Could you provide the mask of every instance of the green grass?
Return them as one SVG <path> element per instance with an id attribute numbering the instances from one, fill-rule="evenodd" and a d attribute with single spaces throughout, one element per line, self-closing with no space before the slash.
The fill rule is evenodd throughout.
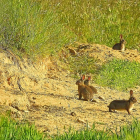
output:
<path id="1" fill-rule="evenodd" d="M 108 136 L 108 133 L 103 131 L 96 131 L 94 128 L 90 130 L 88 128 L 82 131 L 76 131 L 72 133 L 71 132 L 67 133 L 64 134 L 60 136 L 55 136 L 57 137 L 51 139 L 55 140 L 96 140 L 94 139 L 99 140 L 107 140 Z"/>
<path id="2" fill-rule="evenodd" d="M 43 136 L 44 134 L 37 131 L 34 125 L 30 125 L 27 123 L 19 123 L 13 120 L 9 117 L 5 116 L 0 116 L 0 140 L 44 140 L 44 136 Z"/>
<path id="3" fill-rule="evenodd" d="M 140 21 L 139 17 L 140 9 L 139 10 L 140 3 L 139 1 L 135 2 L 131 0 L 129 1 L 125 0 L 117 1 L 112 0 L 108 1 L 99 0 L 98 2 L 95 0 L 90 0 L 86 1 L 82 0 L 70 0 L 62 1 L 60 0 L 56 2 L 55 0 L 50 0 L 50 2 L 56 10 L 54 11 L 58 12 L 62 11 L 59 18 L 61 18 L 61 22 L 66 24 L 77 36 L 77 41 L 84 42 L 94 43 L 105 44 L 111 47 L 115 43 L 119 41 L 119 36 L 121 33 L 125 36 L 124 37 L 128 43 L 127 47 L 130 48 L 136 47 L 140 43 L 138 38 L 140 26 L 139 28 L 139 21 Z"/>
<path id="4" fill-rule="evenodd" d="M 58 13 L 54 13 L 54 11 L 52 7 L 50 7 L 48 2 L 46 2 L 45 10 L 39 1 L 25 0 L 6 0 L 4 1 L 0 1 L 0 25 L 1 23 L 0 30 L 0 40 L 1 44 L 5 47 L 11 48 L 17 53 L 19 53 L 19 55 L 27 55 L 34 58 L 37 57 L 44 57 L 45 55 L 56 54 L 62 46 L 63 46 L 75 38 L 75 37 L 72 32 L 68 29 L 64 28 L 64 25 L 60 23 L 58 18 Z"/>
<path id="5" fill-rule="evenodd" d="M 107 86 L 115 89 L 122 90 L 127 90 L 127 88 L 131 88 L 137 85 L 140 85 L 140 63 L 136 62 L 132 62 L 125 60 L 119 60 L 115 59 L 113 60 L 102 66 L 102 67 L 99 71 L 97 76 L 96 83 L 100 84 L 98 85 Z"/>
<path id="6" fill-rule="evenodd" d="M 59 50 L 65 46 L 74 42 L 74 41 L 83 42 L 103 44 L 112 47 L 115 43 L 119 41 L 119 35 L 123 34 L 124 38 L 127 42 L 127 48 L 135 48 L 139 49 L 140 39 L 139 41 L 140 31 L 140 25 L 139 27 L 140 20 L 139 16 L 140 12 L 140 1 L 126 0 L 115 1 L 113 0 L 107 1 L 99 0 L 98 2 L 95 0 L 87 0 L 89 1 L 81 0 L 64 0 L 66 1 L 58 0 L 40 0 L 0 0 L 0 44 L 6 47 L 11 48 L 20 56 L 28 55 L 30 57 L 44 57 L 47 55 L 54 54 L 56 55 Z"/>
<path id="7" fill-rule="evenodd" d="M 116 128 L 116 133 L 111 132 L 110 130 L 106 131 L 96 131 L 94 127 L 93 128 L 89 130 L 88 128 L 82 131 L 76 131 L 72 133 L 66 133 L 60 136 L 58 136 L 54 138 L 51 139 L 56 140 L 139 140 L 140 138 L 140 124 L 136 119 L 132 124 L 121 127 L 120 126 L 120 130 L 117 130 Z"/>
<path id="8" fill-rule="evenodd" d="M 29 123 L 25 122 L 18 122 L 14 120 L 7 116 L 2 116 L 1 114 L 0 119 L 0 139 L 3 140 L 48 140 L 46 139 L 53 140 L 95 140 L 93 139 L 100 140 L 123 140 L 121 139 L 128 140 L 139 140 L 140 138 L 140 123 L 138 120 L 134 119 L 134 120 L 131 124 L 124 126 L 120 126 L 120 130 L 116 129 L 116 133 L 115 131 L 114 133 L 110 130 L 97 131 L 95 128 L 95 124 L 90 130 L 88 127 L 82 130 L 76 131 L 75 131 L 71 128 L 70 127 L 69 132 L 65 132 L 64 134 L 60 135 L 52 136 L 46 137 L 48 136 L 44 134 L 37 131 L 34 125 L 29 125 Z"/>
<path id="9" fill-rule="evenodd" d="M 78 73 L 82 74 L 91 73 L 95 73 L 96 69 L 96 66 L 93 64 L 97 61 L 92 58 L 94 57 L 90 57 L 86 54 L 84 54 L 84 55 L 72 57 L 69 57 L 67 61 L 68 61 L 69 65 L 69 71 L 75 75 Z"/>
<path id="10" fill-rule="evenodd" d="M 108 1 L 100 0 L 62 0 L 40 0 L 0 0 L 0 45 L 11 49 L 20 56 L 26 55 L 31 58 L 44 57 L 47 55 L 56 55 L 64 47 L 75 42 L 83 42 L 103 44 L 112 47 L 115 43 L 119 42 L 119 35 L 122 34 L 127 43 L 125 48 L 135 49 L 135 48 L 139 50 L 140 42 L 139 35 L 140 37 L 140 17 L 139 19 L 140 11 L 140 1 L 126 0 L 115 1 L 113 0 Z M 96 82 L 101 85 L 121 90 L 126 90 L 136 85 L 140 85 L 140 71 L 139 73 L 140 64 L 136 62 L 131 62 L 123 60 L 114 60 L 102 66 L 98 73 Z M 96 131 L 95 129 L 82 131 L 76 131 L 71 134 L 67 133 L 54 139 L 92 139 L 127 139 L 125 140 L 134 139 L 140 139 L 139 131 L 140 127 L 139 122 L 133 122 L 133 124 L 129 126 L 123 127 L 118 135 L 114 134 L 110 135 L 106 132 L 100 131 Z M 35 127 L 28 124 L 20 124 L 6 117 L 0 117 L 0 140 L 19 139 L 36 139 L 34 140 L 43 139 L 43 134 L 36 131 Z M 96 68 L 94 64 L 95 60 L 89 57 L 85 55 L 68 58 L 70 71 L 74 72 L 74 74 L 79 73 L 96 73 Z"/>

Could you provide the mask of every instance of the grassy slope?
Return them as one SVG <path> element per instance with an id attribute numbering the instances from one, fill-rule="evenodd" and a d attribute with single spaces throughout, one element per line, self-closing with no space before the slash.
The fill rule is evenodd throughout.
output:
<path id="1" fill-rule="evenodd" d="M 140 20 L 139 16 L 140 12 L 139 5 L 140 7 L 140 2 L 138 1 L 134 2 L 133 0 L 114 1 L 114 0 L 107 1 L 99 0 L 98 2 L 95 0 L 87 0 L 89 1 L 81 0 L 56 0 L 58 1 L 52 0 L 45 1 L 33 0 L 8 0 L 0 2 L 0 41 L 3 46 L 9 47 L 21 54 L 27 54 L 31 57 L 43 56 L 47 54 L 53 54 L 58 52 L 58 50 L 66 45 L 74 42 L 75 41 L 94 43 L 105 44 L 111 47 L 115 43 L 119 41 L 119 35 L 122 33 L 127 42 L 127 48 L 139 48 L 140 40 L 139 41 L 140 29 L 140 25 L 139 27 Z"/>
<path id="2" fill-rule="evenodd" d="M 58 54 L 59 50 L 64 47 L 70 44 L 74 44 L 74 41 L 83 42 L 103 44 L 112 47 L 115 43 L 119 41 L 119 35 L 122 34 L 127 42 L 127 48 L 137 48 L 139 51 L 139 46 L 140 42 L 139 38 L 140 32 L 140 25 L 139 27 L 140 20 L 139 16 L 140 12 L 139 5 L 140 7 L 140 1 L 126 0 L 115 1 L 113 0 L 107 1 L 99 0 L 98 2 L 95 0 L 87 0 L 89 1 L 81 0 L 46 0 L 48 1 L 43 0 L 39 1 L 39 0 L 8 0 L 4 1 L 0 1 L 0 45 L 13 49 L 14 52 L 20 56 L 26 55 L 34 59 L 43 57 L 47 55 Z M 69 60 L 71 70 L 75 73 L 95 73 L 96 69 L 94 65 L 91 64 L 95 62 L 91 58 L 87 58 L 86 54 L 84 58 L 77 57 Z M 82 62 L 86 62 L 85 66 L 78 62 Z M 86 71 L 86 67 L 90 67 L 90 71 Z M 98 75 L 98 82 L 99 84 L 100 79 Z M 136 83 L 139 82 L 134 82 L 131 87 Z M 115 79 L 114 82 L 118 82 Z M 108 86 L 110 84 L 105 84 Z M 105 83 L 105 80 L 102 81 Z M 114 87 L 118 89 L 118 87 Z M 115 75 L 111 76 L 114 77 Z"/>
<path id="3" fill-rule="evenodd" d="M 99 0 L 98 2 L 95 0 L 87 0 L 89 1 L 81 0 L 47 0 L 49 1 L 41 0 L 43 1 L 35 0 L 4 0 L 0 2 L 0 45 L 11 48 L 20 56 L 24 55 L 28 55 L 30 57 L 35 58 L 40 56 L 43 57 L 46 55 L 55 54 L 62 48 L 66 45 L 73 43 L 75 41 L 93 43 L 104 44 L 110 47 L 119 40 L 119 35 L 122 34 L 127 42 L 127 48 L 135 48 L 139 49 L 140 39 L 139 41 L 140 29 L 139 25 L 140 21 L 139 14 L 140 16 L 140 1 L 126 0 L 115 1 L 113 0 L 107 1 Z M 137 137 L 133 139 L 139 139 L 139 128 L 139 123 L 132 124 L 134 127 L 130 126 L 129 129 L 122 129 L 120 136 L 112 136 L 116 139 L 127 139 Z M 7 122 L 3 120 L 0 125 L 4 125 L 4 127 L 1 127 L 1 132 L 3 135 L 10 136 L 13 134 L 14 138 L 18 138 L 20 131 L 27 131 L 18 129 L 18 132 L 12 131 L 19 126 L 13 124 L 8 124 L 7 126 Z M 75 134 L 75 137 L 79 136 L 79 138 L 84 137 L 88 135 L 91 139 L 92 135 L 85 130 L 86 135 L 82 132 Z M 130 64 L 131 66 L 127 72 L 131 74 L 130 69 L 136 65 Z M 106 67 L 110 68 L 114 65 L 113 63 L 109 66 L 108 64 Z M 100 73 L 101 74 L 106 70 L 104 67 Z M 5 124 L 9 129 L 5 132 Z M 68 135 L 66 136 L 72 138 L 74 136 Z M 136 73 L 139 67 L 140 66 L 136 67 Z M 98 138 L 104 134 L 99 134 Z M 31 133 L 28 128 L 27 132 Z M 116 65 L 115 68 L 116 68 L 120 65 Z M 59 137 L 58 137 L 58 139 L 64 139 Z M 10 125 L 13 127 L 10 129 Z M 111 75 L 107 76 L 110 77 Z"/>
<path id="4" fill-rule="evenodd" d="M 23 122 L 24 123 L 17 122 L 13 120 L 8 116 L 2 116 L 1 114 L 0 119 L 0 139 L 3 140 L 26 140 L 24 139 L 29 140 L 43 140 L 44 138 L 43 139 L 44 135 L 43 137 L 44 134 L 37 131 L 34 125 L 30 125 L 26 122 L 27 123 Z"/>
<path id="5" fill-rule="evenodd" d="M 132 88 L 137 85 L 140 85 L 140 73 L 139 71 L 140 67 L 140 63 L 136 62 L 130 62 L 126 60 L 117 60 L 115 59 L 102 66 L 101 70 L 99 71 L 97 76 L 96 81 L 99 85 L 106 86 L 116 89 L 121 90 L 128 90 L 128 88 Z"/>

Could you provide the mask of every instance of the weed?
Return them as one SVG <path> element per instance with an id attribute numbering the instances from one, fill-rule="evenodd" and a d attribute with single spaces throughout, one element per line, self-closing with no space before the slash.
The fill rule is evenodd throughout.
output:
<path id="1" fill-rule="evenodd" d="M 37 140 L 41 140 L 45 139 L 43 137 L 43 133 L 39 133 L 36 129 L 34 125 L 29 125 L 29 123 L 22 123 L 22 124 L 13 120 L 9 117 L 4 116 L 0 116 L 0 139 L 3 140 L 7 140 L 11 139 L 18 140 L 18 139 L 23 140 L 27 139 L 30 140 L 28 139 Z"/>
<path id="2" fill-rule="evenodd" d="M 114 88 L 120 90 L 127 90 L 127 88 L 131 88 L 135 86 L 140 84 L 140 73 L 139 68 L 140 70 L 140 64 L 137 62 L 132 62 L 125 60 L 119 60 L 115 59 L 113 60 L 102 66 L 102 67 L 97 76 L 96 82 L 100 85 L 105 86 L 109 86 L 107 87 Z"/>
<path id="3" fill-rule="evenodd" d="M 59 0 L 55 1 L 55 0 L 40 1 L 36 0 L 7 0 L 3 1 L 0 1 L 0 45 L 14 50 L 15 53 L 21 56 L 27 55 L 34 58 L 39 57 L 44 57 L 47 55 L 53 54 L 56 55 L 58 51 L 66 45 L 75 42 L 73 41 L 104 44 L 110 47 L 112 47 L 115 43 L 119 42 L 119 35 L 123 34 L 124 39 L 127 41 L 126 48 L 134 48 L 139 49 L 140 39 L 139 41 L 140 29 L 139 24 L 140 20 L 139 16 L 140 8 L 140 2 L 131 0 L 115 1 L 114 0 L 106 1 L 101 0 L 97 2 L 96 0 L 90 0 L 86 1 L 82 0 L 67 0 L 63 1 Z"/>

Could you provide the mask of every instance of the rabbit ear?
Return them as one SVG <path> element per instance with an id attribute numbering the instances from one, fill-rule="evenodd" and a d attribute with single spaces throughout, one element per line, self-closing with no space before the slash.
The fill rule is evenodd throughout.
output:
<path id="1" fill-rule="evenodd" d="M 123 37 L 121 33 L 120 38 L 121 40 Z"/>
<path id="2" fill-rule="evenodd" d="M 133 94 L 133 90 L 130 90 L 130 96 L 134 95 Z"/>
<path id="3" fill-rule="evenodd" d="M 85 75 L 82 75 L 82 78 L 80 79 L 84 80 L 85 79 Z"/>
<path id="4" fill-rule="evenodd" d="M 91 80 L 91 76 L 88 76 L 88 80 Z"/>

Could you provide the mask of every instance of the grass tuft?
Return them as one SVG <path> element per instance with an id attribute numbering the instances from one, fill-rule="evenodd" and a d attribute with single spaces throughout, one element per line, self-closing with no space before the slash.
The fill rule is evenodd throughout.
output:
<path id="1" fill-rule="evenodd" d="M 0 139 L 3 140 L 11 140 L 9 139 L 16 140 L 43 140 L 44 138 L 43 134 L 44 136 L 44 134 L 37 131 L 34 125 L 29 125 L 28 123 L 24 123 L 22 124 L 17 122 L 13 120 L 9 117 L 4 116 L 0 116 Z"/>
<path id="2" fill-rule="evenodd" d="M 113 60 L 102 66 L 102 67 L 99 72 L 97 76 L 96 82 L 100 85 L 104 86 L 108 86 L 108 87 L 120 90 L 127 90 L 127 88 L 131 88 L 137 85 L 140 85 L 140 70 L 139 72 L 140 67 L 140 63 L 136 62 L 132 62 L 125 60 L 119 60 L 115 59 Z"/>
<path id="3" fill-rule="evenodd" d="M 119 132 L 114 133 L 109 131 L 96 131 L 94 127 L 91 129 L 89 130 L 87 127 L 85 130 L 81 131 L 76 131 L 72 133 L 66 133 L 60 136 L 55 136 L 57 137 L 51 139 L 55 140 L 69 140 L 73 139 L 80 140 L 95 140 L 93 139 L 100 140 L 121 140 L 123 139 L 128 140 L 132 139 L 130 140 L 139 140 L 140 138 L 140 133 L 139 135 L 140 128 L 140 124 L 138 120 L 134 120 L 131 124 L 121 127 L 120 128 Z"/>
<path id="4" fill-rule="evenodd" d="M 69 64 L 69 68 L 70 72 L 74 73 L 74 75 L 78 73 L 83 74 L 95 73 L 96 67 L 94 63 L 97 61 L 92 58 L 94 57 L 89 57 L 88 55 L 84 54 L 84 55 L 72 57 L 69 57 L 67 60 Z"/>

